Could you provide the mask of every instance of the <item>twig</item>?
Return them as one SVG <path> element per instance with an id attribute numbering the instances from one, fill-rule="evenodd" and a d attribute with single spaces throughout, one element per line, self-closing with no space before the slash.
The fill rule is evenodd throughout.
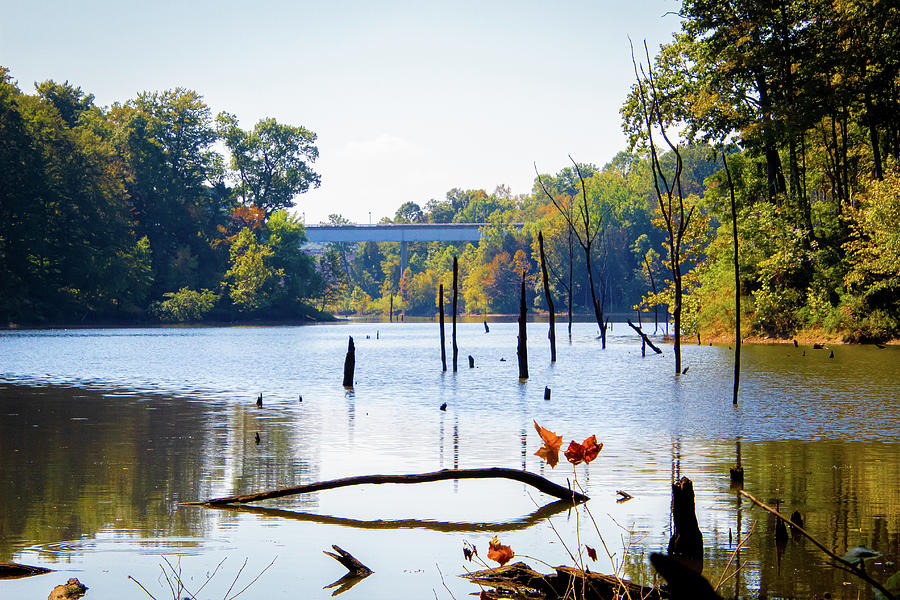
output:
<path id="1" fill-rule="evenodd" d="M 442 573 L 438 564 L 436 563 L 435 565 L 437 569 L 442 582 L 443 587 L 446 589 L 452 599 L 455 600 L 455 597 L 452 592 L 446 584 Z M 436 597 L 436 593 L 435 591 L 435 595 Z"/>
<path id="2" fill-rule="evenodd" d="M 746 491 L 742 489 L 737 491 L 755 504 L 774 515 L 779 519 L 792 527 L 794 531 L 797 531 L 808 539 L 815 545 L 849 572 L 857 576 L 877 589 L 889 600 L 893 600 L 897 597 L 881 584 L 870 576 L 862 569 L 837 555 L 826 547 L 819 541 L 804 529 L 779 513 L 779 512 L 760 501 Z"/>
<path id="3" fill-rule="evenodd" d="M 235 577 L 227 591 L 226 591 L 225 595 L 226 599 L 230 593 L 237 582 L 248 561 L 246 557 L 241 567 L 238 571 Z"/>
<path id="4" fill-rule="evenodd" d="M 743 539 L 739 539 L 739 543 L 731 555 L 728 562 L 723 570 L 722 576 L 714 588 L 717 591 L 722 584 L 739 572 L 742 567 L 739 565 L 735 572 L 730 575 L 726 578 L 726 574 L 737 554 L 741 549 L 743 545 L 750 537 L 753 533 L 757 522 L 754 521 L 748 533 Z"/>
<path id="5" fill-rule="evenodd" d="M 253 579 L 240 591 L 226 600 L 232 600 L 238 597 L 258 580 L 274 563 L 277 558 L 277 554 L 268 565 Z M 236 577 L 235 581 L 236 583 L 237 579 Z M 245 562 L 246 565 L 246 559 Z"/>
<path id="6" fill-rule="evenodd" d="M 136 583 L 152 600 L 157 600 L 140 582 L 133 577 L 134 576 L 129 575 L 128 578 Z"/>

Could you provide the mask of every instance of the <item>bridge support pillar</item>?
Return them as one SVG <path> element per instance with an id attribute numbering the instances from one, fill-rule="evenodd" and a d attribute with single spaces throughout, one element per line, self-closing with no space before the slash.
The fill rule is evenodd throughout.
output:
<path id="1" fill-rule="evenodd" d="M 408 254 L 407 241 L 400 241 L 400 261 L 401 273 L 400 272 L 401 279 L 407 267 L 408 259 Z"/>

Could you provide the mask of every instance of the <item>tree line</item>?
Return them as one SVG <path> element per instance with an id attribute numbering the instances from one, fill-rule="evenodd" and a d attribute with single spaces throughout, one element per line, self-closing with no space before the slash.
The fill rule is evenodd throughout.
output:
<path id="1" fill-rule="evenodd" d="M 306 301 L 324 285 L 313 259 L 299 251 L 305 234 L 301 223 L 287 212 L 297 195 L 319 185 L 320 178 L 311 168 L 318 155 L 313 131 L 268 119 L 261 119 L 251 130 L 241 130 L 235 117 L 225 112 L 215 116 L 197 92 L 184 89 L 140 93 L 133 99 L 107 107 L 95 106 L 94 96 L 71 84 L 48 81 L 36 84 L 33 95 L 22 92 L 4 67 L 0 72 L 0 323 L 71 323 L 299 318 L 316 312 Z M 213 146 L 223 142 L 228 159 Z"/>

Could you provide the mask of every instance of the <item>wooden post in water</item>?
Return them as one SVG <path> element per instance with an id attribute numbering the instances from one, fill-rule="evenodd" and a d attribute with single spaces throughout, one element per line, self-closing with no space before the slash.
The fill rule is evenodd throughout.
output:
<path id="1" fill-rule="evenodd" d="M 355 366 L 355 348 L 352 336 L 349 336 L 349 343 L 344 365 L 344 369 L 343 386 L 346 388 L 353 388 L 353 382 Z"/>
<path id="2" fill-rule="evenodd" d="M 518 321 L 519 325 L 517 353 L 519 370 L 519 376 L 520 380 L 526 380 L 529 376 L 528 367 L 527 348 L 526 315 L 525 277 L 524 270 L 522 276 L 520 300 L 520 312 Z"/>
<path id="3" fill-rule="evenodd" d="M 699 528 L 695 510 L 695 497 L 692 482 L 689 478 L 683 477 L 672 486 L 673 534 L 670 539 L 667 552 L 698 573 L 702 573 L 703 567 L 703 538 Z"/>
<path id="4" fill-rule="evenodd" d="M 439 307 L 440 339 L 441 353 L 442 369 L 443 373 L 447 371 L 445 339 L 445 327 L 444 304 L 443 284 L 440 284 L 439 289 Z"/>
<path id="5" fill-rule="evenodd" d="M 457 319 L 458 297 L 458 259 L 454 255 L 453 264 L 453 279 L 452 284 L 453 288 L 452 311 L 452 330 L 453 372 L 457 372 L 458 368 L 458 356 L 457 333 L 456 321 Z"/>
<path id="6" fill-rule="evenodd" d="M 555 314 L 553 302 L 549 286 L 547 269 L 544 249 L 542 232 L 540 230 L 538 238 L 541 263 L 543 287 L 548 306 L 549 314 L 549 327 L 548 338 L 550 342 L 551 354 L 551 362 L 556 362 L 556 346 L 555 323 Z"/>

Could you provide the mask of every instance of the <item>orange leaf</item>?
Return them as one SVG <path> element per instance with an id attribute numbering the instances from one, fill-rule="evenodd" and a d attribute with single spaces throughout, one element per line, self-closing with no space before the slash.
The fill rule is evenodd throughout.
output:
<path id="1" fill-rule="evenodd" d="M 575 466 L 583 462 L 590 462 L 596 458 L 602 448 L 602 443 L 598 444 L 594 435 L 584 440 L 583 444 L 579 444 L 573 440 L 565 452 L 566 459 Z"/>
<path id="2" fill-rule="evenodd" d="M 596 562 L 597 560 L 597 556 L 596 549 L 593 548 L 589 546 L 585 545 L 585 547 L 589 556 L 592 560 Z"/>
<path id="3" fill-rule="evenodd" d="M 562 437 L 553 432 L 542 427 L 534 421 L 535 428 L 544 443 L 542 447 L 534 454 L 543 459 L 553 468 L 558 464 L 558 456 L 562 442 Z"/>
<path id="4" fill-rule="evenodd" d="M 498 563 L 502 566 L 506 564 L 515 555 L 513 551 L 509 546 L 501 545 L 497 536 L 495 536 L 490 540 L 489 545 L 488 558 Z"/>

